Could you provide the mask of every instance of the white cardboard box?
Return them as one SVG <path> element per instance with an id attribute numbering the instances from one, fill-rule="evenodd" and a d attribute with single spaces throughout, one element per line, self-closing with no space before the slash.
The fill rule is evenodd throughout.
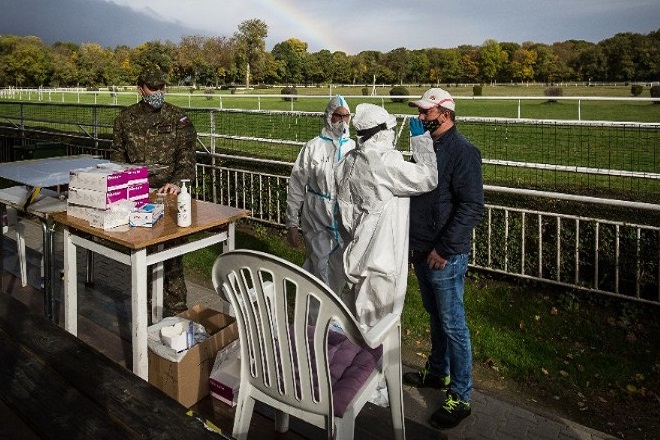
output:
<path id="1" fill-rule="evenodd" d="M 86 206 L 78 205 L 74 204 L 67 200 L 67 215 L 85 220 L 85 221 L 89 221 L 90 214 L 97 210 Z"/>
<path id="2" fill-rule="evenodd" d="M 68 193 L 68 201 L 74 204 L 105 210 L 110 204 L 120 200 L 127 200 L 127 191 L 126 187 L 105 192 L 79 188 L 71 188 L 70 186 Z"/>
<path id="3" fill-rule="evenodd" d="M 209 390 L 211 395 L 215 398 L 233 407 L 236 405 L 240 383 L 240 346 L 238 338 L 219 351 L 216 356 L 212 371 L 209 377 Z"/>
<path id="4" fill-rule="evenodd" d="M 122 170 L 94 167 L 79 169 L 70 171 L 69 176 L 69 187 L 74 188 L 85 189 L 103 192 L 107 192 L 117 189 L 126 188 L 128 185 L 128 175 Z"/>
<path id="5" fill-rule="evenodd" d="M 105 230 L 128 224 L 129 222 L 129 212 L 120 211 L 102 210 L 98 209 L 96 210 L 88 211 L 88 217 L 90 226 L 103 229 Z"/>

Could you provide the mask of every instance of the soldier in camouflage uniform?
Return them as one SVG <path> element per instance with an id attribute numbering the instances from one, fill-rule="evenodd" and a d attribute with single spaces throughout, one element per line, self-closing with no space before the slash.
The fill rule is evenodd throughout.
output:
<path id="1" fill-rule="evenodd" d="M 192 122 L 181 109 L 164 101 L 165 75 L 158 67 L 151 66 L 144 69 L 138 77 L 137 88 L 142 98 L 138 103 L 129 106 L 121 111 L 114 121 L 113 141 L 110 160 L 114 162 L 159 165 L 156 172 L 149 176 L 149 188 L 157 188 L 160 193 L 178 194 L 181 179 L 194 179 L 196 159 L 195 147 L 197 134 Z M 164 316 L 170 316 L 186 310 L 186 296 L 187 292 L 183 274 L 182 257 L 177 257 L 164 262 Z"/>

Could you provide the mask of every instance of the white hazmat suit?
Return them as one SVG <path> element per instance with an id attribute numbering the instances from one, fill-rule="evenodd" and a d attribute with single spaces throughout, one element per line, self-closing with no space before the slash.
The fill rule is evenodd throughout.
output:
<path id="1" fill-rule="evenodd" d="M 343 240 L 339 232 L 334 173 L 335 166 L 342 161 L 346 153 L 355 148 L 355 142 L 350 138 L 348 120 L 341 119 L 333 125 L 332 114 L 342 107 L 346 113 L 351 111 L 342 96 L 334 96 L 329 102 L 324 114 L 324 125 L 320 135 L 307 142 L 301 150 L 293 167 L 288 185 L 286 219 L 286 229 L 301 227 L 306 247 L 306 260 L 303 267 L 326 283 L 339 296 L 346 283 L 342 263 Z"/>
<path id="2" fill-rule="evenodd" d="M 437 186 L 438 174 L 432 140 L 428 132 L 411 138 L 411 147 L 415 162 L 406 161 L 401 152 L 394 147 L 396 119 L 381 107 L 366 103 L 357 105 L 353 123 L 358 135 L 358 147 L 346 156 L 336 169 L 337 198 L 341 215 L 342 224 L 350 237 L 344 253 L 344 269 L 353 296 L 356 318 L 361 325 L 372 326 L 389 312 L 401 314 L 403 307 L 407 285 L 409 221 L 409 196 L 429 192 Z"/>

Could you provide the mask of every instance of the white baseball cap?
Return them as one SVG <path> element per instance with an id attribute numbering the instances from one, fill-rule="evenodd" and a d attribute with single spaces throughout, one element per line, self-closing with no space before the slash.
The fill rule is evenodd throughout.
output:
<path id="1" fill-rule="evenodd" d="M 418 107 L 425 110 L 429 109 L 433 107 L 440 106 L 451 111 L 455 111 L 455 103 L 451 95 L 446 91 L 440 88 L 431 88 L 425 92 L 419 100 L 415 101 L 409 102 L 409 106 L 414 107 Z"/>

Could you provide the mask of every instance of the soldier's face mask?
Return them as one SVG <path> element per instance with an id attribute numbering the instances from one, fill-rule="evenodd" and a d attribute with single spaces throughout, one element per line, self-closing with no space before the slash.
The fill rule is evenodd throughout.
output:
<path id="1" fill-rule="evenodd" d="M 157 91 L 149 95 L 143 92 L 143 101 L 155 109 L 160 109 L 163 105 L 165 99 L 163 91 Z"/>

